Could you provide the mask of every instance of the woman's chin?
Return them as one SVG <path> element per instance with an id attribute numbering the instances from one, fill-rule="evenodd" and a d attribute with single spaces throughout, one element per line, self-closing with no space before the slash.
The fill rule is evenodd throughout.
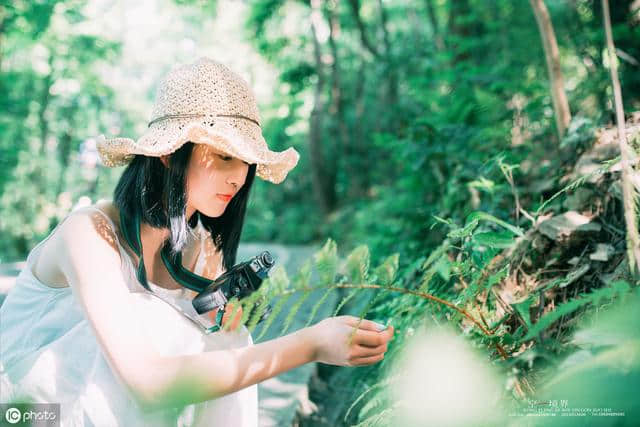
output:
<path id="1" fill-rule="evenodd" d="M 225 209 L 223 208 L 210 207 L 209 209 L 205 209 L 199 210 L 201 213 L 208 217 L 212 218 L 221 216 L 224 213 Z"/>

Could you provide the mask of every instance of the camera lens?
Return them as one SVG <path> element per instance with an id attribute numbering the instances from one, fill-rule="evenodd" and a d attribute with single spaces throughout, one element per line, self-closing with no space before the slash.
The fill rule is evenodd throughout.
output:
<path id="1" fill-rule="evenodd" d="M 266 251 L 261 254 L 261 260 L 264 265 L 268 268 L 272 266 L 274 263 L 274 261 L 272 257 L 268 251 Z"/>

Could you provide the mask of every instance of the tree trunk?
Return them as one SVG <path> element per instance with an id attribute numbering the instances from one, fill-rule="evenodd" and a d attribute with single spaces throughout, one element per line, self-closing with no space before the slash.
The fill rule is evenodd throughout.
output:
<path id="1" fill-rule="evenodd" d="M 326 82 L 321 57 L 321 48 L 317 36 L 315 20 L 313 17 L 311 23 L 312 38 L 314 49 L 314 56 L 316 64 L 316 73 L 318 77 L 318 81 L 315 87 L 313 108 L 311 112 L 309 138 L 311 160 L 310 161 L 314 193 L 324 215 L 328 215 L 333 210 L 335 203 L 335 186 L 334 179 L 328 171 L 322 145 L 323 143 L 323 128 L 324 108 L 322 100 L 324 88 Z M 312 13 L 322 17 L 320 9 L 320 0 L 311 0 Z"/>
<path id="2" fill-rule="evenodd" d="M 333 137 L 336 142 L 334 151 L 340 161 L 335 162 L 336 169 L 340 168 L 344 168 L 349 180 L 348 193 L 348 197 L 354 196 L 360 192 L 358 184 L 358 171 L 354 168 L 354 164 L 350 160 L 351 144 L 349 132 L 346 121 L 344 97 L 340 72 L 340 60 L 335 39 L 340 33 L 340 25 L 333 8 L 328 8 L 328 18 L 330 31 L 328 40 L 332 55 L 333 61 L 331 68 L 332 81 L 330 113 L 337 126 L 338 130 Z"/>
<path id="3" fill-rule="evenodd" d="M 439 25 L 437 19 L 434 6 L 433 4 L 434 0 L 426 0 L 425 2 L 428 19 L 430 24 L 432 28 L 432 35 L 436 52 L 441 52 L 445 50 L 444 40 L 441 34 Z"/>
<path id="4" fill-rule="evenodd" d="M 560 66 L 559 53 L 558 47 L 549 13 L 543 0 L 530 0 L 531 6 L 534 12 L 541 37 L 550 81 L 553 105 L 555 112 L 556 125 L 559 139 L 562 139 L 565 133 L 571 119 L 571 115 L 564 87 L 562 71 Z"/>
<path id="5" fill-rule="evenodd" d="M 621 89 L 618 75 L 616 54 L 612 34 L 608 0 L 602 0 L 604 24 L 613 90 L 618 136 L 619 148 L 621 153 L 622 173 L 622 187 L 625 223 L 627 231 L 626 236 L 629 267 L 632 274 L 637 274 L 640 269 L 640 238 L 638 232 L 636 209 L 637 193 L 632 183 L 633 165 L 629 161 L 637 162 L 635 154 L 628 145 L 626 139 L 625 122 Z"/>

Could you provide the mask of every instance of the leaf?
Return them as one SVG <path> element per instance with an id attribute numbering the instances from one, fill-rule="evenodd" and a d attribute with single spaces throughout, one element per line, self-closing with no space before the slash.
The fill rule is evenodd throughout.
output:
<path id="1" fill-rule="evenodd" d="M 525 322 L 526 326 L 528 330 L 531 328 L 530 307 L 533 303 L 536 297 L 535 295 L 531 295 L 525 299 L 525 300 L 515 304 L 511 304 L 512 307 L 516 309 Z"/>
<path id="2" fill-rule="evenodd" d="M 314 318 L 318 310 L 322 305 L 328 297 L 335 289 L 334 288 L 330 288 L 325 290 L 325 292 L 321 298 L 315 303 L 313 309 L 312 307 L 311 313 L 305 327 L 309 326 Z"/>
<path id="3" fill-rule="evenodd" d="M 299 310 L 302 305 L 309 297 L 312 293 L 312 291 L 305 291 L 290 309 L 284 322 L 280 335 L 284 335 L 292 323 L 294 319 L 296 314 Z"/>
<path id="4" fill-rule="evenodd" d="M 394 280 L 398 270 L 399 262 L 399 253 L 394 253 L 394 254 L 386 258 L 381 265 L 378 266 L 374 271 L 374 273 L 378 279 L 381 285 L 388 286 L 392 284 Z"/>
<path id="5" fill-rule="evenodd" d="M 447 236 L 452 239 L 458 239 L 466 237 L 470 235 L 479 223 L 478 219 L 473 219 L 467 223 L 464 227 L 453 230 L 448 233 Z"/>
<path id="6" fill-rule="evenodd" d="M 324 286 L 333 283 L 337 270 L 338 265 L 337 248 L 335 243 L 332 239 L 328 239 L 322 249 L 314 254 L 315 263 L 319 278 L 319 285 Z"/>
<path id="7" fill-rule="evenodd" d="M 554 310 L 544 315 L 530 328 L 528 332 L 520 341 L 521 342 L 529 340 L 535 337 L 550 326 L 562 316 L 569 314 L 583 306 L 592 303 L 597 303 L 602 299 L 610 300 L 626 292 L 630 289 L 628 284 L 623 281 L 616 281 L 606 287 L 601 288 L 591 292 L 581 294 L 579 298 L 575 298 L 559 306 Z"/>
<path id="8" fill-rule="evenodd" d="M 451 273 L 451 264 L 447 256 L 442 256 L 437 262 L 434 266 L 434 270 L 447 282 L 449 281 Z"/>
<path id="9" fill-rule="evenodd" d="M 264 313 L 267 309 L 269 305 L 269 298 L 263 297 L 260 301 L 258 307 L 252 312 L 248 309 L 247 316 L 251 315 L 251 317 L 246 325 L 248 330 L 253 331 L 258 322 L 260 318 Z"/>
<path id="10" fill-rule="evenodd" d="M 254 340 L 257 341 L 264 335 L 274 321 L 277 316 L 283 308 L 285 303 L 294 295 L 292 294 L 288 294 L 279 298 L 275 304 L 270 315 L 267 318 L 263 324 L 260 335 Z M 249 331 L 253 333 L 253 329 Z"/>
<path id="11" fill-rule="evenodd" d="M 489 214 L 484 212 L 477 211 L 470 214 L 467 218 L 467 222 L 483 220 L 489 221 L 497 224 L 505 228 L 510 231 L 519 236 L 523 236 L 524 234 L 522 230 L 518 227 L 512 225 Z"/>
<path id="12" fill-rule="evenodd" d="M 473 235 L 473 240 L 478 244 L 492 248 L 507 248 L 513 245 L 515 241 L 511 232 L 487 232 L 477 233 Z"/>
<path id="13" fill-rule="evenodd" d="M 306 289 L 310 287 L 310 284 L 312 272 L 312 261 L 307 258 L 294 277 L 294 285 L 295 289 Z"/>
<path id="14" fill-rule="evenodd" d="M 358 289 L 352 289 L 348 295 L 344 298 L 343 298 L 334 311 L 333 316 L 337 316 L 339 312 L 342 307 L 351 299 L 358 293 Z"/>
<path id="15" fill-rule="evenodd" d="M 368 273 L 370 261 L 370 255 L 368 247 L 365 245 L 360 245 L 353 250 L 347 257 L 344 269 L 345 273 L 354 284 L 366 283 L 368 277 Z"/>
<path id="16" fill-rule="evenodd" d="M 261 287 L 266 289 L 269 294 L 281 294 L 285 292 L 288 288 L 290 283 L 287 273 L 283 265 L 278 265 L 271 270 L 269 276 L 263 283 Z"/>

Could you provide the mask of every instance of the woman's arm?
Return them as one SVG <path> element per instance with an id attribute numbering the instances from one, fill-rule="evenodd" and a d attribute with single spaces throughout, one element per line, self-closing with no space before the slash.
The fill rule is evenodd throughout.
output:
<path id="1" fill-rule="evenodd" d="M 136 327 L 137 319 L 121 269 L 121 260 L 113 231 L 103 216 L 93 211 L 79 211 L 71 214 L 60 227 L 60 233 L 52 237 L 60 258 L 61 269 L 83 309 L 110 366 L 123 382 L 142 409 L 151 410 L 169 405 L 181 405 L 213 399 L 257 383 L 304 364 L 313 361 L 346 366 L 356 366 L 374 363 L 382 359 L 393 334 L 392 328 L 379 333 L 372 321 L 364 320 L 358 326 L 356 317 L 350 316 L 333 317 L 279 338 L 248 347 L 204 352 L 199 354 L 170 357 L 162 357 L 149 345 L 148 341 Z M 358 327 L 353 341 L 346 340 L 356 326 Z"/>
<path id="2" fill-rule="evenodd" d="M 136 327 L 136 315 L 129 299 L 129 291 L 121 272 L 121 261 L 114 232 L 104 218 L 98 213 L 89 210 L 73 212 L 61 226 L 59 234 L 53 237 L 56 252 L 60 257 L 60 267 L 74 293 L 80 302 L 112 369 L 117 373 L 139 404 L 146 409 L 163 406 L 169 403 L 185 404 L 212 399 L 246 387 L 313 360 L 313 342 L 309 335 L 309 328 L 257 345 L 243 348 L 205 352 L 200 354 L 175 357 L 162 357 L 153 350 Z"/>
<path id="3" fill-rule="evenodd" d="M 313 327 L 301 329 L 293 333 L 251 346 L 225 350 L 210 351 L 192 355 L 164 358 L 159 361 L 152 390 L 156 393 L 148 397 L 148 403 L 155 408 L 170 405 L 183 405 L 213 399 L 258 383 L 284 372 L 315 360 Z"/>

